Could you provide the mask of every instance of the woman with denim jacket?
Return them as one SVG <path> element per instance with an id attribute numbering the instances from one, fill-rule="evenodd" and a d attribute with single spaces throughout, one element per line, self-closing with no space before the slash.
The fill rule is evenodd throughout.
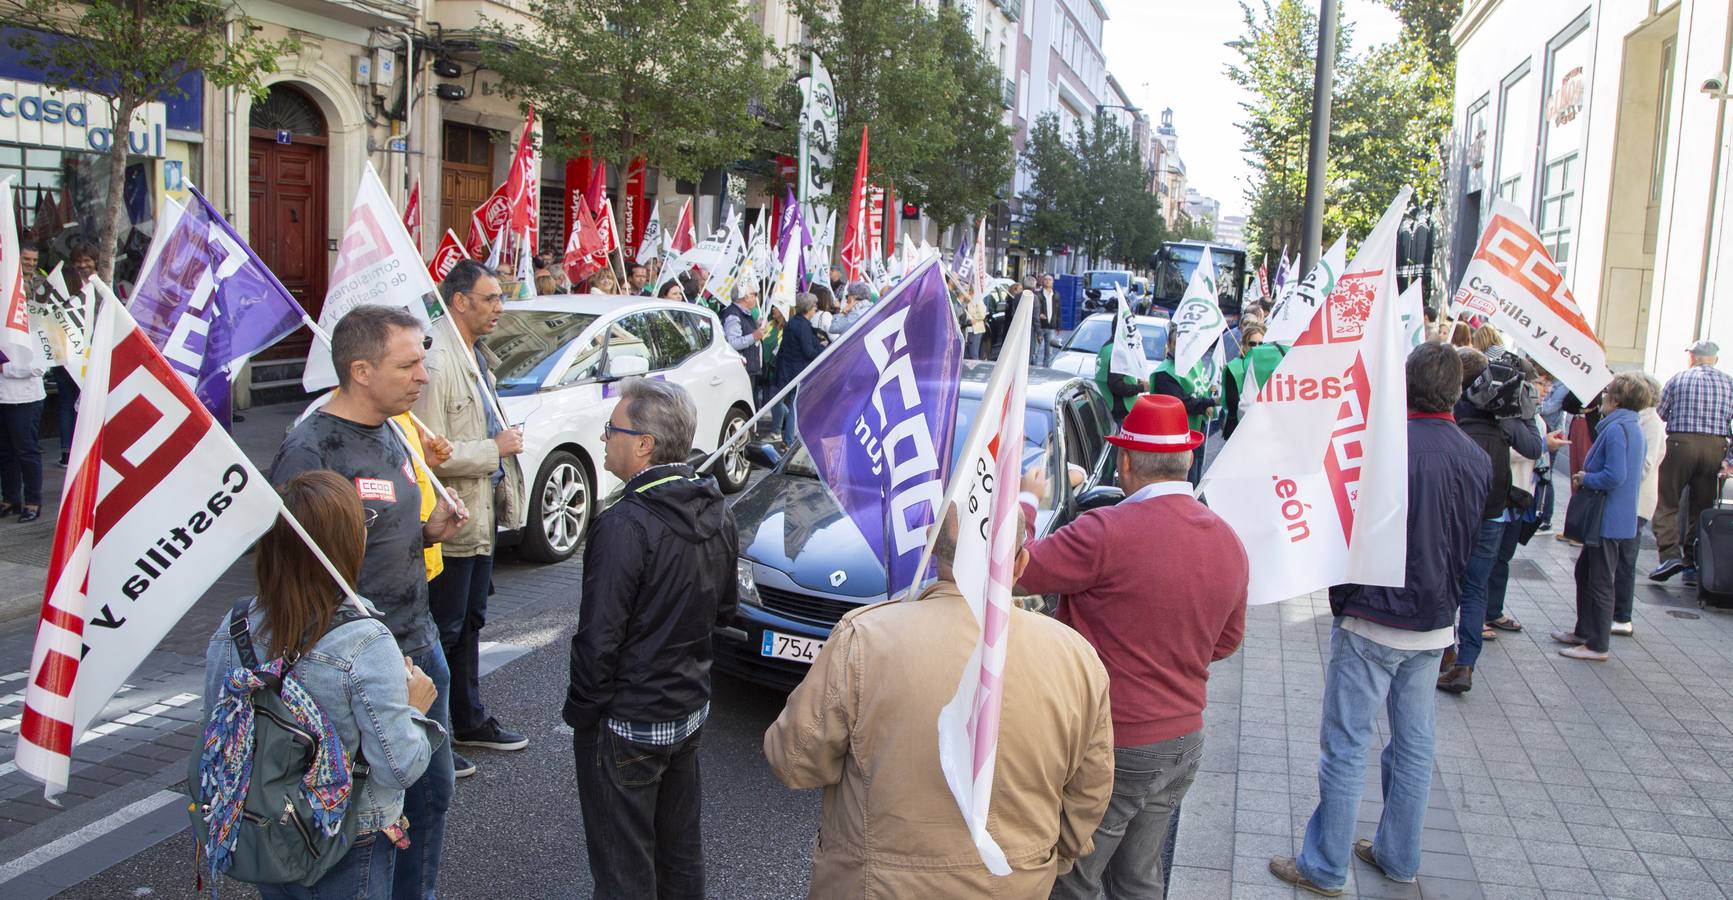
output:
<path id="1" fill-rule="evenodd" d="M 369 771 L 349 798 L 358 836 L 343 860 L 313 885 L 257 885 L 264 900 L 337 896 L 364 898 L 389 898 L 395 852 L 406 844 L 402 815 L 404 791 L 423 774 L 438 743 L 446 739 L 440 727 L 424 715 L 436 696 L 431 679 L 401 654 L 387 626 L 375 618 L 329 627 L 345 598 L 307 547 L 282 519 L 258 543 L 255 566 L 260 593 L 253 601 L 248 618 L 252 643 L 260 660 L 292 659 L 293 673 L 332 723 L 351 766 L 364 759 Z M 281 488 L 284 505 L 352 585 L 360 569 L 365 546 L 365 511 L 349 481 L 327 469 L 297 475 Z M 205 719 L 229 672 L 240 664 L 225 616 L 207 649 Z"/>

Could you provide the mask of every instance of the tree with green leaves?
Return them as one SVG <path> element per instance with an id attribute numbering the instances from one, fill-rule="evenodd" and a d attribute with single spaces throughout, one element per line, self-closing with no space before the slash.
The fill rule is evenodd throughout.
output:
<path id="1" fill-rule="evenodd" d="M 787 77 L 780 67 L 767 63 L 774 48 L 737 0 L 530 0 L 532 25 L 510 27 L 484 20 L 497 40 L 483 51 L 487 66 L 499 72 L 507 93 L 531 103 L 543 121 L 543 150 L 570 157 L 587 155 L 623 164 L 636 157 L 674 177 L 696 180 L 709 169 L 754 155 L 768 140 L 761 115 Z"/>
<path id="2" fill-rule="evenodd" d="M 275 68 L 275 59 L 296 49 L 295 40 L 266 40 L 257 34 L 252 23 L 234 4 L 219 0 L 0 0 L 0 20 L 16 28 L 7 41 L 55 89 L 88 92 L 106 99 L 115 133 L 106 154 L 107 170 L 106 200 L 95 237 L 98 275 L 111 280 L 117 241 L 126 213 L 123 197 L 129 144 L 126 134 L 135 114 L 146 105 L 184 96 L 178 84 L 187 73 L 198 72 L 216 88 L 238 88 L 262 97 L 261 76 Z"/>
<path id="3" fill-rule="evenodd" d="M 1056 113 L 1044 112 L 1031 124 L 1020 163 L 1030 176 L 1028 188 L 1020 196 L 1024 219 L 1023 240 L 1031 248 L 1049 250 L 1080 243 L 1083 237 L 1076 199 L 1083 189 L 1082 165 L 1078 155 L 1065 137 Z"/>
<path id="4" fill-rule="evenodd" d="M 833 184 L 851 185 L 862 127 L 871 125 L 868 181 L 895 187 L 899 195 L 918 204 L 944 228 L 985 212 L 1012 174 L 1013 154 L 1009 130 L 1002 122 L 1002 84 L 954 8 L 930 10 L 915 0 L 789 0 L 789 5 L 808 27 L 807 48 L 817 52 L 832 75 L 839 112 L 839 149 L 833 167 Z M 828 202 L 839 206 L 848 203 L 847 189 L 832 194 Z"/>

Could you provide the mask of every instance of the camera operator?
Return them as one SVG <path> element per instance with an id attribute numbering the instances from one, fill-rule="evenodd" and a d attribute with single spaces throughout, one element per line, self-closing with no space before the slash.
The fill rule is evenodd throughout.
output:
<path id="1" fill-rule="evenodd" d="M 1534 461 L 1544 453 L 1544 442 L 1535 421 L 1539 397 L 1529 378 L 1528 363 L 1496 344 L 1485 353 L 1469 348 L 1458 348 L 1463 363 L 1463 394 L 1455 409 L 1458 427 L 1492 459 L 1493 476 L 1478 537 L 1463 576 L 1457 647 L 1444 653 L 1437 688 L 1454 694 L 1471 690 L 1473 670 L 1493 618 L 1503 630 L 1518 631 L 1522 626 L 1502 612 L 1510 564 L 1520 537 L 1522 513 L 1533 501 L 1528 482 L 1512 483 L 1512 454 Z"/>

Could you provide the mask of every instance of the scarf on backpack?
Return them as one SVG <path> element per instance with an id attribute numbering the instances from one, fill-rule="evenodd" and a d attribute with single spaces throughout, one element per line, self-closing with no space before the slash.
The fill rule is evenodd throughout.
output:
<path id="1" fill-rule="evenodd" d="M 323 710 L 290 671 L 284 659 L 278 658 L 254 671 L 238 665 L 225 676 L 205 731 L 200 763 L 199 795 L 209 804 L 204 849 L 212 874 L 229 869 L 238 837 L 237 831 L 252 773 L 255 713 L 251 695 L 267 685 L 264 675 L 280 678 L 280 696 L 299 724 L 317 739 L 314 761 L 303 779 L 302 792 L 312 811 L 314 824 L 330 837 L 339 833 L 352 793 L 351 769 L 337 732 Z"/>

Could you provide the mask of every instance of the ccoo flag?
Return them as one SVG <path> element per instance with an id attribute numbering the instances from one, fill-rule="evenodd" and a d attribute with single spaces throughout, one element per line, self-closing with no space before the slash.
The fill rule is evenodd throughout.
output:
<path id="1" fill-rule="evenodd" d="M 278 495 L 212 417 L 105 286 L 96 281 L 101 296 L 46 583 L 15 756 L 17 768 L 46 785 L 45 796 L 60 794 L 68 783 L 71 750 L 125 680 L 219 576 L 270 526 L 282 507 Z"/>
<path id="2" fill-rule="evenodd" d="M 136 287 L 128 308 L 139 328 L 162 353 L 170 366 L 191 384 L 200 401 L 226 429 L 230 422 L 230 376 L 235 366 L 299 328 L 306 316 L 296 300 L 230 225 L 195 188 L 191 200 L 162 241 L 155 265 Z"/>
<path id="3" fill-rule="evenodd" d="M 886 567 L 890 596 L 914 583 L 929 527 L 936 521 L 951 460 L 962 358 L 962 343 L 938 260 L 929 258 L 808 368 L 795 401 L 797 429 L 827 487 Z"/>
<path id="4" fill-rule="evenodd" d="M 1249 604 L 1278 602 L 1340 583 L 1401 586 L 1405 577 L 1407 501 L 1406 355 L 1395 278 L 1397 230 L 1412 190 L 1404 188 L 1361 247 L 1308 327 L 1282 360 L 1203 479 L 1200 492 L 1250 549 Z"/>

